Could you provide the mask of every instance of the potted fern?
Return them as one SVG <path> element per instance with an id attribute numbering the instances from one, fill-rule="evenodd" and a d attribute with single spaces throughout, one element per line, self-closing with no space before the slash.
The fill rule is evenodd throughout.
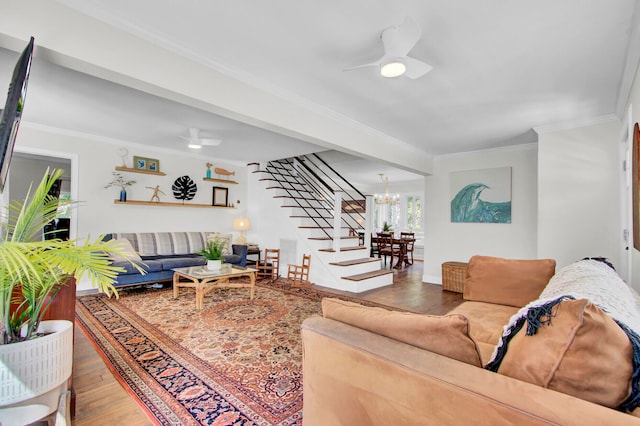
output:
<path id="1" fill-rule="evenodd" d="M 4 390 L 0 398 L 0 406 L 12 404 L 44 394 L 62 383 L 50 383 L 42 378 L 48 376 L 65 383 L 71 372 L 72 334 L 73 324 L 68 321 L 42 321 L 43 316 L 59 290 L 72 276 L 79 280 L 86 275 L 98 289 L 108 295 L 117 294 L 113 282 L 122 268 L 112 266 L 109 253 L 117 254 L 131 261 L 131 254 L 121 249 L 117 241 L 104 241 L 100 236 L 95 242 L 53 239 L 44 241 L 37 240 L 44 226 L 56 217 L 58 209 L 68 205 L 71 201 L 49 195 L 50 190 L 63 171 L 54 169 L 50 175 L 48 169 L 34 192 L 31 186 L 24 201 L 13 201 L 7 207 L 7 212 L 0 234 L 0 311 L 3 319 L 0 328 L 0 379 Z M 38 367 L 17 369 L 18 364 L 24 366 L 29 353 L 33 354 Z M 53 349 L 32 349 L 41 342 L 52 348 L 59 347 L 62 352 L 59 356 L 48 352 Z M 43 374 L 42 369 L 45 365 L 62 370 L 63 374 Z M 34 373 L 41 377 L 23 377 L 18 373 Z M 61 334 L 61 343 L 49 342 Z M 55 361 L 60 361 L 64 365 L 56 365 Z"/>
<path id="2" fill-rule="evenodd" d="M 219 239 L 216 239 L 212 241 L 207 241 L 205 247 L 201 250 L 198 253 L 204 256 L 207 260 L 207 269 L 214 271 L 220 270 L 223 262 L 224 262 L 223 253 L 225 242 Z"/>

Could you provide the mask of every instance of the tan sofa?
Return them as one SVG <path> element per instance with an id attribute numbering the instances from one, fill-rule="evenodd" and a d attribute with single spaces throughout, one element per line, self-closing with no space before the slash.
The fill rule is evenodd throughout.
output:
<path id="1" fill-rule="evenodd" d="M 530 338 L 515 334 L 497 373 L 481 368 L 489 361 L 509 319 L 523 306 L 537 298 L 554 272 L 555 261 L 506 261 L 502 259 L 480 257 L 471 259 L 465 286 L 465 302 L 446 316 L 440 317 L 397 312 L 362 306 L 334 299 L 323 299 L 323 317 L 308 318 L 302 325 L 304 401 L 303 421 L 305 425 L 443 425 L 556 424 L 567 425 L 640 424 L 640 418 L 592 401 L 602 397 L 606 405 L 621 388 L 625 399 L 630 394 L 633 353 L 629 341 L 612 343 L 616 347 L 609 347 L 603 333 L 619 338 L 619 328 L 614 322 L 612 331 L 609 317 L 600 318 L 599 309 L 587 300 L 563 300 L 553 310 L 551 325 L 541 325 L 537 334 Z M 554 333 L 561 331 L 567 322 L 571 323 L 571 342 L 554 353 Z M 552 364 L 553 371 L 541 374 L 548 380 L 543 384 L 534 384 L 537 364 Z M 567 384 L 566 375 L 582 369 L 595 368 L 594 372 L 580 371 L 585 382 Z M 596 386 L 595 396 L 588 394 L 595 377 L 600 377 L 604 388 Z M 599 344 L 584 340 L 584 335 L 602 343 L 603 350 L 585 350 L 585 346 L 597 348 Z M 593 357 L 596 366 L 574 364 Z M 512 377 L 503 372 L 510 369 L 518 371 Z M 613 359 L 601 360 L 607 353 L 614 353 Z M 522 364 L 532 377 L 522 376 Z M 620 405 L 619 397 L 609 404 Z"/>

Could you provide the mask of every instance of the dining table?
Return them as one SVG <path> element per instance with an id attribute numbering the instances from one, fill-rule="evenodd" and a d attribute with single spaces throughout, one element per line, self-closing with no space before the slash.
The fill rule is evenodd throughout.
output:
<path id="1" fill-rule="evenodd" d="M 400 269 L 406 266 L 412 266 L 407 255 L 407 245 L 412 242 L 415 242 L 415 239 L 411 238 L 398 238 L 391 236 L 391 245 L 392 249 L 397 248 L 397 252 L 399 253 L 397 263 L 392 267 L 395 269 Z M 377 244 L 378 236 L 372 236 L 371 244 Z M 378 252 L 378 258 L 380 255 Z M 392 259 L 396 256 L 392 256 Z"/>

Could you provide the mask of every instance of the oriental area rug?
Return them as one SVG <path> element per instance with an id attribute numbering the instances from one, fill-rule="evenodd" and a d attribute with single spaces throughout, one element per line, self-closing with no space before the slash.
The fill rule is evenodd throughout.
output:
<path id="1" fill-rule="evenodd" d="M 300 326 L 304 319 L 321 313 L 320 295 L 312 291 L 290 291 L 262 285 L 257 287 L 254 301 L 249 300 L 248 289 L 216 289 L 205 297 L 203 310 L 196 311 L 194 289 L 181 289 L 179 298 L 174 300 L 171 288 L 160 290 L 142 289 L 121 291 L 119 299 L 98 295 L 78 297 L 76 321 L 98 350 L 116 377 L 156 423 L 164 425 L 302 425 L 302 353 Z"/>

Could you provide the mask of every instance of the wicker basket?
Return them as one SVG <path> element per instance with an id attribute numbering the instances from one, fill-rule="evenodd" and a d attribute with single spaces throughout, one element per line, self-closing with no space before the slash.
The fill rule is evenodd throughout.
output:
<path id="1" fill-rule="evenodd" d="M 461 293 L 464 293 L 464 282 L 468 263 L 452 261 L 442 263 L 442 286 L 443 290 Z"/>

